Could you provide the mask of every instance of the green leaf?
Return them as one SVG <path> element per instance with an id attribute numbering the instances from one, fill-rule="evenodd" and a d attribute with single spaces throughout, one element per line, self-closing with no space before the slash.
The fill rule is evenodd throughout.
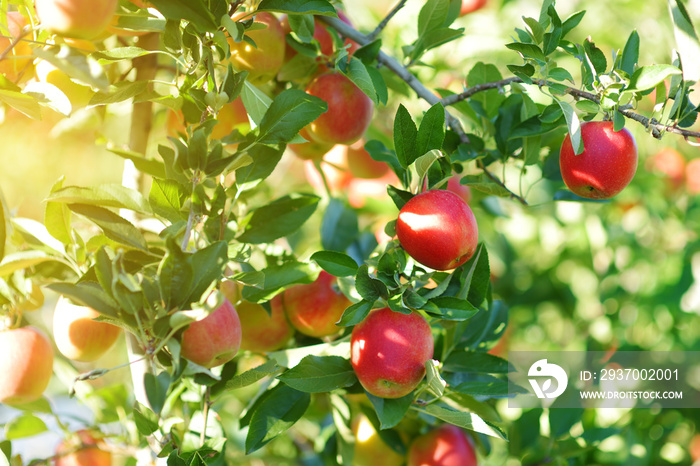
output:
<path id="1" fill-rule="evenodd" d="M 314 281 L 317 275 L 309 264 L 295 261 L 289 261 L 279 265 L 270 266 L 258 272 L 251 272 L 257 276 L 263 274 L 262 283 L 257 283 L 252 286 L 247 286 L 242 290 L 242 296 L 246 301 L 255 302 L 268 301 L 283 289 L 295 284 L 307 284 Z M 235 280 L 245 282 L 246 273 L 234 275 Z"/>
<path id="2" fill-rule="evenodd" d="M 48 232 L 55 238 L 64 244 L 68 244 L 72 243 L 71 212 L 65 204 L 53 202 L 47 202 L 45 210 L 44 223 Z M 50 188 L 52 193 L 62 188 L 63 182 L 63 177 Z M 4 233 L 4 222 L 0 227 L 0 231 Z M 4 235 L 0 247 L 4 247 Z M 0 249 L 0 258 L 4 255 Z M 2 203 L 0 203 L 0 209 L 2 209 Z"/>
<path id="3" fill-rule="evenodd" d="M 176 181 L 168 179 L 166 180 L 157 178 L 153 180 L 149 194 L 149 201 L 154 213 L 169 220 L 171 223 L 175 223 L 186 218 L 186 214 L 182 211 L 189 194 L 186 188 Z"/>
<path id="4" fill-rule="evenodd" d="M 348 360 L 339 356 L 318 356 L 310 355 L 303 358 L 299 364 L 278 376 L 278 379 L 293 388 L 300 391 L 310 393 L 318 393 L 329 392 L 337 389 L 351 386 L 358 381 L 352 366 Z"/>
<path id="5" fill-rule="evenodd" d="M 214 281 L 220 279 L 223 275 L 225 266 L 228 261 L 228 245 L 226 241 L 217 241 L 197 251 L 190 256 L 189 260 L 195 273 L 190 289 L 191 293 L 186 301 L 193 302 L 199 300 Z"/>
<path id="6" fill-rule="evenodd" d="M 246 80 L 241 91 L 241 96 L 244 106 L 250 117 L 256 125 L 260 124 L 272 101 L 266 94 Z"/>
<path id="7" fill-rule="evenodd" d="M 441 149 L 445 138 L 445 109 L 439 101 L 429 109 L 425 114 L 419 128 L 416 141 L 418 147 L 417 152 L 421 155 L 425 154 L 430 151 L 436 149 Z"/>
<path id="8" fill-rule="evenodd" d="M 346 76 L 364 93 L 376 104 L 379 104 L 377 92 L 374 86 L 374 82 L 368 70 L 368 66 L 366 65 L 360 60 L 354 57 L 350 57 L 346 56 L 339 60 L 337 64 L 338 69 Z"/>
<path id="9" fill-rule="evenodd" d="M 147 243 L 141 232 L 132 224 L 117 214 L 101 207 L 85 204 L 70 204 L 70 209 L 74 212 L 87 218 L 101 228 L 107 237 L 119 243 L 139 249 L 144 250 L 148 249 Z"/>
<path id="10" fill-rule="evenodd" d="M 166 178 L 166 172 L 164 164 L 156 160 L 148 159 L 138 153 L 113 147 L 107 147 L 108 151 L 124 159 L 132 161 L 138 170 L 154 177 L 163 179 Z"/>
<path id="11" fill-rule="evenodd" d="M 284 152 L 284 148 L 278 148 L 262 145 L 256 145 L 247 150 L 252 159 L 252 163 L 236 170 L 236 183 L 241 191 L 251 190 L 271 174 L 281 159 Z"/>
<path id="12" fill-rule="evenodd" d="M 165 404 L 166 399 L 171 380 L 168 372 L 162 371 L 157 376 L 149 372 L 144 374 L 144 387 L 148 401 L 151 407 L 156 414 L 160 414 Z"/>
<path id="13" fill-rule="evenodd" d="M 598 48 L 595 45 L 588 37 L 583 44 L 584 48 L 586 54 L 590 60 L 595 72 L 599 74 L 604 73 L 607 67 L 607 60 L 604 53 Z"/>
<path id="14" fill-rule="evenodd" d="M 564 37 L 580 23 L 583 18 L 585 14 L 585 10 L 583 10 L 573 14 L 563 22 L 562 27 L 562 38 Z"/>
<path id="15" fill-rule="evenodd" d="M 472 188 L 490 195 L 502 196 L 505 197 L 510 196 L 511 193 L 504 187 L 496 183 L 492 180 L 484 175 L 467 175 L 461 179 L 460 183 L 469 186 Z"/>
<path id="16" fill-rule="evenodd" d="M 260 123 L 260 130 L 257 141 L 264 144 L 286 143 L 293 139 L 303 127 L 316 119 L 327 110 L 327 103 L 318 97 L 312 96 L 303 91 L 296 89 L 289 89 L 281 93 L 274 99 Z"/>
<path id="17" fill-rule="evenodd" d="M 624 71 L 631 76 L 634 72 L 639 59 L 640 36 L 635 29 L 630 35 L 626 43 L 622 53 L 620 69 Z"/>
<path id="18" fill-rule="evenodd" d="M 359 222 L 357 213 L 342 200 L 335 198 L 331 198 L 324 214 L 321 226 L 321 243 L 324 249 L 334 251 L 345 251 L 353 242 L 357 237 L 359 233 Z"/>
<path id="19" fill-rule="evenodd" d="M 249 428 L 245 443 L 246 455 L 259 449 L 294 425 L 305 413 L 310 403 L 310 394 L 296 390 L 285 384 L 280 384 L 268 392 L 260 404 L 256 406 L 250 418 Z"/>
<path id="20" fill-rule="evenodd" d="M 549 409 L 549 421 L 552 438 L 558 438 L 567 434 L 574 425 L 581 420 L 584 410 L 581 408 L 570 408 L 566 409 Z"/>
<path id="21" fill-rule="evenodd" d="M 58 261 L 58 259 L 42 251 L 34 250 L 27 251 L 22 251 L 6 255 L 0 263 L 0 277 L 8 276 L 16 271 L 25 269 L 45 262 L 54 261 Z"/>
<path id="22" fill-rule="evenodd" d="M 457 426 L 490 436 L 507 440 L 507 436 L 503 430 L 496 426 L 486 421 L 476 414 L 458 411 L 447 406 L 441 406 L 435 403 L 416 410 L 422 411 L 444 421 Z"/>
<path id="23" fill-rule="evenodd" d="M 419 155 L 417 149 L 417 128 L 411 116 L 406 108 L 400 104 L 395 117 L 394 126 L 394 143 L 396 152 L 400 165 L 405 168 L 412 164 Z"/>
<path id="24" fill-rule="evenodd" d="M 683 78 L 687 81 L 691 81 L 696 82 L 700 80 L 700 53 L 700 42 L 690 16 L 681 0 L 669 0 L 669 6 L 674 25 L 674 34 L 678 50 L 681 57 L 683 70 Z"/>
<path id="25" fill-rule="evenodd" d="M 400 210 L 408 201 L 414 197 L 414 196 L 411 192 L 398 189 L 393 186 L 389 185 L 387 188 L 387 192 L 397 208 Z"/>
<path id="26" fill-rule="evenodd" d="M 482 352 L 455 351 L 451 353 L 443 362 L 443 370 L 447 372 L 485 373 L 490 374 L 506 374 L 512 369 L 507 361 L 497 356 Z"/>
<path id="27" fill-rule="evenodd" d="M 257 11 L 275 11 L 290 14 L 309 14 L 331 16 L 336 16 L 336 12 L 331 3 L 325 0 L 263 0 L 258 6 Z"/>
<path id="28" fill-rule="evenodd" d="M 506 47 L 519 53 L 525 58 L 531 58 L 542 62 L 546 62 L 546 58 L 541 48 L 534 44 L 515 42 L 513 43 L 506 44 Z"/>
<path id="29" fill-rule="evenodd" d="M 467 74 L 467 84 L 471 87 L 486 83 L 499 81 L 502 79 L 502 75 L 496 66 L 492 64 L 486 64 L 482 62 L 477 62 Z M 477 93 L 470 100 L 480 103 L 482 107 L 489 116 L 495 116 L 505 98 L 497 89 L 492 89 L 487 91 Z"/>
<path id="30" fill-rule="evenodd" d="M 423 36 L 430 32 L 439 28 L 443 27 L 448 16 L 449 10 L 449 0 L 428 0 L 421 9 L 418 19 L 418 37 Z"/>
<path id="31" fill-rule="evenodd" d="M 324 270 L 330 274 L 337 277 L 342 277 L 353 276 L 357 273 L 358 265 L 356 261 L 345 253 L 334 251 L 319 251 L 313 254 L 310 259 L 314 261 Z"/>
<path id="32" fill-rule="evenodd" d="M 293 233 L 313 214 L 320 200 L 318 196 L 307 194 L 289 194 L 253 211 L 243 233 L 238 237 L 239 241 L 255 244 L 268 243 Z"/>
<path id="33" fill-rule="evenodd" d="M 98 312 L 114 319 L 119 319 L 119 309 L 117 304 L 111 297 L 106 294 L 98 283 L 92 282 L 81 282 L 77 284 L 65 283 L 56 283 L 47 285 L 48 288 L 60 294 L 65 295 L 77 304 L 90 307 Z"/>
<path id="34" fill-rule="evenodd" d="M 136 212 L 147 214 L 152 212 L 150 205 L 140 192 L 120 185 L 112 184 L 95 187 L 84 187 L 70 186 L 58 189 L 52 192 L 45 200 L 50 201 L 72 204 L 76 203 L 132 210 Z"/>
<path id="35" fill-rule="evenodd" d="M 628 88 L 624 91 L 635 92 L 647 90 L 654 88 L 668 77 L 681 74 L 681 70 L 674 66 L 670 65 L 650 65 L 648 66 L 641 67 L 632 74 Z"/>
<path id="36" fill-rule="evenodd" d="M 347 327 L 359 324 L 364 320 L 373 308 L 374 304 L 374 301 L 363 300 L 352 305 L 345 310 L 339 321 L 335 324 L 340 327 Z"/>
<path id="37" fill-rule="evenodd" d="M 253 384 L 267 377 L 274 376 L 280 373 L 282 369 L 272 358 L 263 364 L 254 368 L 237 375 L 228 380 L 222 388 L 217 387 L 216 385 L 212 388 L 213 393 L 225 391 L 236 390 Z"/>
<path id="38" fill-rule="evenodd" d="M 103 51 L 92 52 L 91 57 L 97 60 L 101 64 L 107 64 L 114 61 L 129 60 L 152 53 L 155 53 L 138 47 L 132 46 L 125 47 L 119 47 Z"/>
<path id="39" fill-rule="evenodd" d="M 443 157 L 442 153 L 438 149 L 434 149 L 417 158 L 413 165 L 416 171 L 418 179 L 421 180 L 425 177 L 433 163 Z"/>
<path id="40" fill-rule="evenodd" d="M 504 398 L 509 396 L 509 385 L 508 381 L 494 379 L 490 381 L 473 381 L 463 382 L 453 387 L 451 387 L 453 391 L 463 394 L 476 397 Z"/>
<path id="41" fill-rule="evenodd" d="M 163 15 L 166 19 L 179 20 L 185 20 L 204 32 L 215 32 L 218 28 L 219 24 L 210 10 L 203 0 L 151 0 L 154 5 Z"/>
<path id="42" fill-rule="evenodd" d="M 190 295 L 195 273 L 190 260 L 190 256 L 182 251 L 179 244 L 173 238 L 169 238 L 166 243 L 167 251 L 159 265 L 157 273 L 160 296 L 164 304 L 166 309 L 174 308 L 188 305 L 187 299 Z"/>
<path id="43" fill-rule="evenodd" d="M 469 301 L 453 297 L 442 296 L 442 297 L 433 298 L 430 302 L 438 307 L 439 313 L 435 313 L 431 308 L 426 308 L 426 311 L 431 314 L 444 320 L 461 321 L 468 319 L 475 315 L 479 311 Z"/>
<path id="44" fill-rule="evenodd" d="M 426 382 L 428 391 L 438 398 L 443 396 L 447 383 L 441 376 L 438 369 L 439 362 L 433 359 L 431 359 L 425 362 L 426 372 Z"/>
<path id="45" fill-rule="evenodd" d="M 569 134 L 572 146 L 576 155 L 581 154 L 584 150 L 581 133 L 581 128 L 579 119 L 573 107 L 567 102 L 557 99 L 555 99 L 564 114 L 567 124 Z"/>
<path id="46" fill-rule="evenodd" d="M 22 113 L 28 117 L 35 120 L 41 120 L 41 108 L 37 100 L 33 97 L 20 92 L 3 89 L 0 89 L 0 102 L 1 102 L 9 106 Z"/>
<path id="47" fill-rule="evenodd" d="M 159 427 L 158 420 L 158 416 L 150 409 L 137 401 L 133 409 L 134 421 L 139 433 L 144 436 L 148 436 L 155 432 Z"/>
<path id="48" fill-rule="evenodd" d="M 355 278 L 355 287 L 364 300 L 372 302 L 382 298 L 387 299 L 389 295 L 386 285 L 381 281 L 369 275 L 368 266 L 365 264 L 359 268 Z"/>
<path id="49" fill-rule="evenodd" d="M 90 106 L 113 104 L 123 102 L 144 93 L 148 88 L 148 83 L 145 81 L 137 81 L 133 82 L 129 81 L 125 81 L 110 85 L 106 90 L 98 92 L 92 96 L 89 102 Z"/>
<path id="50" fill-rule="evenodd" d="M 13 419 L 5 425 L 5 438 L 8 440 L 14 440 L 33 436 L 44 432 L 48 430 L 43 420 L 29 413 L 26 413 Z"/>
<path id="51" fill-rule="evenodd" d="M 377 397 L 367 392 L 365 393 L 371 402 L 379 419 L 381 429 L 388 429 L 396 426 L 404 417 L 413 402 L 414 394 L 413 392 L 400 398 L 392 399 Z"/>

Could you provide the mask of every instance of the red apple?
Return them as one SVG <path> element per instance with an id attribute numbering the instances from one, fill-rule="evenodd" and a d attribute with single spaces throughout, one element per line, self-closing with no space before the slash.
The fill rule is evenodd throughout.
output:
<path id="1" fill-rule="evenodd" d="M 315 141 L 328 144 L 351 144 L 360 139 L 370 124 L 373 112 L 373 101 L 345 76 L 337 72 L 329 72 L 318 76 L 306 87 L 306 92 L 323 100 L 328 103 L 328 110 L 308 125 L 308 133 Z"/>
<path id="2" fill-rule="evenodd" d="M 283 296 L 283 306 L 286 314 L 292 326 L 301 333 L 310 336 L 319 338 L 336 334 L 341 329 L 336 324 L 340 319 L 345 309 L 352 304 L 337 287 L 337 278 L 322 270 L 318 277 L 313 283 L 296 285 L 284 291 Z"/>
<path id="3" fill-rule="evenodd" d="M 34 401 L 41 397 L 48 385 L 53 371 L 53 351 L 51 343 L 44 333 L 33 327 L 24 327 L 15 329 L 0 331 L 0 384 L 0 402 L 9 405 L 18 405 Z"/>
<path id="4" fill-rule="evenodd" d="M 354 418 L 351 424 L 352 431 L 355 437 L 354 452 L 353 457 L 352 466 L 373 466 L 377 465 L 386 466 L 400 466 L 404 464 L 405 458 L 390 447 L 379 435 L 370 421 L 363 413 Z"/>
<path id="5" fill-rule="evenodd" d="M 223 364 L 231 360 L 238 352 L 241 342 L 241 323 L 236 310 L 229 300 L 225 298 L 223 303 L 213 312 L 201 320 L 192 322 L 182 335 L 181 350 L 181 356 L 203 367 L 212 368 Z"/>
<path id="6" fill-rule="evenodd" d="M 484 7 L 488 0 L 462 0 L 462 4 L 460 12 L 460 16 L 463 16 L 478 10 Z"/>
<path id="7" fill-rule="evenodd" d="M 388 308 L 374 310 L 360 323 L 354 327 L 351 337 L 351 363 L 360 382 L 366 391 L 375 396 L 385 398 L 399 398 L 408 394 L 420 383 L 426 372 L 425 363 L 432 358 L 434 344 L 430 325 L 421 315 L 415 312 L 408 315 L 393 311 Z"/>
<path id="8" fill-rule="evenodd" d="M 108 351 L 122 333 L 121 328 L 112 324 L 93 320 L 101 315 L 92 308 L 72 304 L 62 295 L 58 300 L 53 315 L 53 334 L 56 345 L 61 353 L 69 359 L 84 362 L 95 361 Z"/>
<path id="9" fill-rule="evenodd" d="M 685 174 L 685 159 L 681 153 L 674 149 L 669 147 L 663 148 L 647 160 L 647 165 L 649 169 L 659 172 L 668 177 L 669 181 L 673 187 L 679 187 L 683 182 Z"/>
<path id="10" fill-rule="evenodd" d="M 117 9 L 118 0 L 35 0 L 35 7 L 43 28 L 53 33 L 63 36 L 84 39 L 93 39 L 106 31 Z"/>
<path id="11" fill-rule="evenodd" d="M 686 188 L 691 195 L 695 195 L 700 193 L 700 159 L 693 159 L 686 165 L 685 176 L 686 184 Z"/>
<path id="12" fill-rule="evenodd" d="M 477 466 L 477 460 L 474 447 L 466 433 L 458 427 L 450 424 L 444 424 L 439 427 L 414 439 L 409 448 L 407 466 Z"/>
<path id="13" fill-rule="evenodd" d="M 56 452 L 56 457 L 55 466 L 110 466 L 112 463 L 112 454 L 108 451 L 101 449 L 104 443 L 101 439 L 97 439 L 89 430 L 82 430 L 75 433 L 74 437 L 66 440 L 59 445 Z"/>
<path id="14" fill-rule="evenodd" d="M 354 176 L 358 178 L 371 179 L 380 178 L 390 171 L 389 167 L 386 163 L 374 160 L 364 147 L 365 140 L 360 140 L 353 144 L 345 147 L 348 166 Z"/>
<path id="15" fill-rule="evenodd" d="M 0 61 L 0 73 L 4 74 L 7 79 L 11 81 L 16 81 L 23 70 L 31 65 L 32 61 L 32 50 L 28 41 L 20 40 L 8 54 L 4 59 Z M 13 40 L 21 35 L 23 28 L 28 24 L 26 19 L 20 12 L 7 12 L 7 31 L 3 31 L 2 35 L 6 37 L 0 37 L 0 53 L 8 48 L 11 44 Z M 32 39 L 29 35 L 28 39 Z"/>
<path id="16" fill-rule="evenodd" d="M 560 151 L 560 167 L 563 179 L 568 188 L 578 196 L 594 199 L 607 199 L 613 197 L 625 188 L 633 178 L 637 168 L 638 158 L 636 143 L 631 133 L 625 127 L 617 132 L 613 131 L 613 122 L 609 121 L 582 122 L 581 133 L 584 149 L 581 154 L 575 155 L 571 142 L 569 133 L 565 138 Z"/>
<path id="17" fill-rule="evenodd" d="M 255 352 L 270 352 L 282 349 L 293 335 L 294 331 L 287 320 L 282 304 L 282 296 L 278 295 L 270 301 L 271 309 L 271 315 L 262 305 L 242 300 L 235 306 L 240 319 L 242 335 L 240 349 Z"/>
<path id="18" fill-rule="evenodd" d="M 313 140 L 309 135 L 306 128 L 302 128 L 299 133 L 302 137 L 309 142 L 288 144 L 287 148 L 291 150 L 296 156 L 303 160 L 319 160 L 335 146 L 334 144 L 320 143 Z"/>
<path id="19" fill-rule="evenodd" d="M 457 174 L 449 178 L 447 185 L 447 190 L 452 192 L 456 194 L 462 198 L 465 202 L 470 203 L 472 196 L 471 189 L 468 185 L 464 185 L 460 183 L 461 176 Z"/>
<path id="20" fill-rule="evenodd" d="M 397 219 L 396 230 L 400 244 L 413 259 L 426 266 L 436 270 L 446 270 L 456 268 L 470 259 L 476 250 L 478 239 L 478 229 L 477 222 L 471 209 L 461 197 L 447 190 L 429 190 L 417 195 L 407 202 L 400 211 Z"/>
<path id="21" fill-rule="evenodd" d="M 230 61 L 237 70 L 249 72 L 248 80 L 255 85 L 266 83 L 275 77 L 284 63 L 285 51 L 285 33 L 278 19 L 270 13 L 266 12 L 256 13 L 254 22 L 264 26 L 264 28 L 251 30 L 246 32 L 247 36 L 255 42 L 256 47 L 246 41 L 234 42 L 230 37 L 228 40 L 231 52 Z M 233 19 L 239 19 L 242 15 L 236 14 Z"/>

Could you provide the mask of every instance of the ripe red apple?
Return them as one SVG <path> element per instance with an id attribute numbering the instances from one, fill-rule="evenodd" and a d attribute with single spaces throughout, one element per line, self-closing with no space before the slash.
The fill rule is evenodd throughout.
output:
<path id="1" fill-rule="evenodd" d="M 692 159 L 686 166 L 685 174 L 686 188 L 689 194 L 693 195 L 700 194 L 700 159 Z"/>
<path id="2" fill-rule="evenodd" d="M 285 33 L 278 19 L 270 13 L 266 12 L 256 13 L 254 22 L 265 27 L 248 31 L 246 35 L 254 41 L 256 47 L 244 40 L 236 42 L 229 37 L 228 41 L 231 53 L 230 61 L 237 70 L 249 72 L 248 80 L 255 85 L 266 83 L 275 77 L 284 63 L 285 51 Z M 240 19 L 241 15 L 237 14 L 233 16 L 234 20 Z"/>
<path id="3" fill-rule="evenodd" d="M 224 299 L 223 303 L 213 312 L 201 320 L 192 322 L 182 335 L 181 348 L 181 356 L 203 367 L 212 368 L 223 364 L 231 360 L 238 352 L 241 342 L 241 323 L 236 310 L 228 299 Z"/>
<path id="4" fill-rule="evenodd" d="M 53 33 L 63 36 L 84 39 L 93 39 L 106 31 L 116 11 L 118 0 L 35 0 L 35 7 L 43 28 Z"/>
<path id="5" fill-rule="evenodd" d="M 456 268 L 470 259 L 476 250 L 478 239 L 478 226 L 472 210 L 462 198 L 450 191 L 437 189 L 426 191 L 417 195 L 407 202 L 400 211 L 397 219 L 396 230 L 400 244 L 413 259 L 426 266 L 438 270 L 446 270 Z"/>
<path id="6" fill-rule="evenodd" d="M 462 4 L 460 12 L 460 16 L 464 16 L 468 14 L 478 10 L 484 7 L 488 0 L 462 0 Z"/>
<path id="7" fill-rule="evenodd" d="M 370 124 L 373 112 L 373 101 L 345 76 L 337 72 L 329 72 L 318 76 L 306 87 L 306 92 L 323 100 L 328 103 L 328 110 L 308 125 L 308 133 L 315 141 L 328 144 L 351 144 L 360 139 Z"/>
<path id="8" fill-rule="evenodd" d="M 302 128 L 299 133 L 302 137 L 309 142 L 288 144 L 287 148 L 291 150 L 296 156 L 303 160 L 319 160 L 335 146 L 334 144 L 320 143 L 313 140 L 309 135 L 306 128 Z"/>
<path id="9" fill-rule="evenodd" d="M 579 155 L 574 154 L 569 133 L 565 138 L 560 151 L 560 167 L 563 179 L 568 188 L 578 196 L 594 199 L 607 199 L 613 197 L 625 188 L 633 178 L 637 168 L 638 158 L 636 143 L 631 133 L 625 127 L 617 132 L 613 131 L 613 121 L 582 122 L 581 129 L 581 135 L 585 150 Z"/>
<path id="10" fill-rule="evenodd" d="M 7 79 L 11 81 L 16 81 L 22 71 L 32 63 L 32 49 L 27 41 L 20 40 L 3 60 L 0 61 L 0 73 L 4 74 Z M 23 29 L 27 24 L 26 18 L 20 12 L 7 12 L 7 30 L 0 35 L 9 35 L 9 37 L 0 37 L 0 52 L 5 50 L 10 46 L 14 39 L 20 36 Z"/>
<path id="11" fill-rule="evenodd" d="M 352 463 L 352 466 L 372 466 L 376 465 L 387 466 L 400 466 L 404 464 L 405 457 L 392 449 L 379 435 L 370 421 L 363 413 L 354 418 L 351 424 L 352 431 L 355 437 L 354 451 Z"/>
<path id="12" fill-rule="evenodd" d="M 0 402 L 9 405 L 17 405 L 34 401 L 41 397 L 48 385 L 53 371 L 53 351 L 51 343 L 44 333 L 33 327 L 24 327 L 15 329 L 0 331 L 0 398 Z"/>
<path id="13" fill-rule="evenodd" d="M 313 283 L 296 285 L 284 291 L 283 296 L 283 306 L 286 314 L 292 326 L 301 333 L 318 338 L 333 335 L 341 329 L 336 324 L 340 319 L 344 310 L 352 304 L 337 287 L 337 278 L 322 270 L 318 277 Z"/>
<path id="14" fill-rule="evenodd" d="M 57 448 L 55 466 L 110 466 L 112 463 L 112 453 L 101 448 L 105 443 L 100 439 L 97 439 L 95 435 L 87 430 L 82 430 L 75 432 L 73 438 L 63 441 Z"/>
<path id="15" fill-rule="evenodd" d="M 255 352 L 270 352 L 282 349 L 293 335 L 294 331 L 287 320 L 282 303 L 282 296 L 278 295 L 270 301 L 271 309 L 271 315 L 262 305 L 245 301 L 238 302 L 237 311 L 241 320 L 242 336 L 240 349 Z"/>
<path id="16" fill-rule="evenodd" d="M 464 185 L 460 183 L 461 177 L 458 173 L 449 178 L 446 189 L 456 194 L 462 198 L 465 202 L 470 203 L 472 196 L 471 189 L 468 185 Z"/>
<path id="17" fill-rule="evenodd" d="M 374 160 L 364 147 L 365 141 L 361 140 L 353 144 L 345 147 L 348 166 L 354 176 L 358 178 L 371 179 L 380 178 L 390 171 L 389 167 L 386 163 Z"/>
<path id="18" fill-rule="evenodd" d="M 430 325 L 421 315 L 415 312 L 408 315 L 393 311 L 388 308 L 374 310 L 360 323 L 354 327 L 351 337 L 351 363 L 360 382 L 368 393 L 383 398 L 399 398 L 408 394 L 420 383 L 426 372 L 425 363 L 432 358 L 434 344 Z"/>
<path id="19" fill-rule="evenodd" d="M 439 427 L 414 439 L 409 448 L 407 466 L 477 466 L 477 460 L 474 447 L 466 433 L 458 427 L 450 424 L 444 424 Z"/>
<path id="20" fill-rule="evenodd" d="M 53 334 L 56 345 L 61 353 L 69 359 L 84 362 L 90 362 L 98 359 L 110 349 L 122 332 L 120 327 L 109 323 L 93 320 L 101 315 L 92 308 L 72 304 L 62 295 L 58 300 L 53 315 Z"/>

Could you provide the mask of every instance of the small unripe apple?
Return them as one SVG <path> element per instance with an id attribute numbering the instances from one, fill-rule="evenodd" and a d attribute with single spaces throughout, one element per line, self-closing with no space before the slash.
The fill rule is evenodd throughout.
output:
<path id="1" fill-rule="evenodd" d="M 360 139 L 369 126 L 373 113 L 373 101 L 363 92 L 347 77 L 337 72 L 329 72 L 317 76 L 306 88 L 306 93 L 320 98 L 328 104 L 328 110 L 308 125 L 308 133 L 315 141 L 328 144 L 351 144 Z"/>
<path id="2" fill-rule="evenodd" d="M 53 33 L 63 36 L 82 39 L 93 39 L 106 31 L 117 9 L 118 0 L 35 0 L 35 7 L 43 28 Z"/>
<path id="3" fill-rule="evenodd" d="M 484 7 L 488 0 L 462 0 L 462 5 L 460 11 L 460 16 L 464 16 L 468 14 L 478 10 Z"/>
<path id="4" fill-rule="evenodd" d="M 336 325 L 345 310 L 351 303 L 337 287 L 337 278 L 322 270 L 318 277 L 313 283 L 296 285 L 284 291 L 283 296 L 283 304 L 285 312 L 292 326 L 301 333 L 317 338 L 333 335 L 341 329 Z"/>
<path id="5" fill-rule="evenodd" d="M 223 303 L 214 311 L 203 319 L 198 321 L 192 322 L 182 335 L 181 346 L 181 356 L 201 366 L 208 368 L 219 366 L 231 360 L 238 352 L 241 342 L 241 323 L 236 310 L 228 299 L 224 299 Z"/>
<path id="6" fill-rule="evenodd" d="M 404 464 L 405 457 L 395 451 L 385 442 L 381 438 L 368 418 L 364 414 L 360 414 L 353 419 L 351 426 L 355 439 L 353 459 L 352 466 L 373 466 L 377 465 L 386 466 L 400 466 Z"/>
<path id="7" fill-rule="evenodd" d="M 104 444 L 102 440 L 97 438 L 88 430 L 76 431 L 73 437 L 62 442 L 57 448 L 55 466 L 110 466 L 112 463 L 112 453 L 101 448 Z"/>
<path id="8" fill-rule="evenodd" d="M 0 331 L 0 402 L 9 405 L 17 405 L 31 402 L 40 398 L 48 385 L 53 371 L 53 351 L 51 343 L 44 333 L 33 327 L 23 327 L 15 329 Z"/>
<path id="9" fill-rule="evenodd" d="M 255 46 L 244 40 L 236 42 L 229 37 L 228 41 L 231 53 L 230 61 L 237 70 L 249 72 L 248 80 L 255 85 L 266 83 L 275 77 L 284 63 L 285 51 L 285 33 L 278 19 L 269 12 L 260 12 L 255 15 L 254 22 L 265 27 L 248 31 L 246 35 L 255 42 Z M 241 15 L 235 14 L 233 20 L 239 19 Z"/>
<path id="10" fill-rule="evenodd" d="M 571 142 L 569 133 L 565 138 L 560 151 L 560 168 L 563 179 L 567 187 L 576 194 L 582 197 L 594 199 L 608 199 L 616 195 L 628 185 L 634 176 L 637 168 L 638 156 L 636 143 L 631 133 L 625 128 L 615 132 L 612 121 L 594 121 L 581 124 L 581 133 L 584 149 L 581 154 L 575 155 Z"/>
<path id="11" fill-rule="evenodd" d="M 414 439 L 409 448 L 407 466 L 477 466 L 477 460 L 473 445 L 465 432 L 458 427 L 450 424 L 444 424 L 439 427 Z"/>
<path id="12" fill-rule="evenodd" d="M 433 357 L 434 342 L 430 326 L 424 318 L 416 312 L 406 315 L 386 308 L 371 311 L 365 319 L 354 327 L 351 337 L 351 364 L 360 382 L 366 391 L 375 396 L 385 398 L 399 398 L 408 394 L 420 383 L 426 372 L 425 363 Z"/>
<path id="13" fill-rule="evenodd" d="M 450 191 L 437 189 L 426 191 L 415 196 L 404 205 L 399 213 L 396 225 L 396 231 L 400 244 L 412 258 L 421 264 L 436 270 L 448 270 L 458 267 L 470 259 L 476 250 L 478 239 L 478 226 L 472 210 L 462 198 Z"/>
<path id="14" fill-rule="evenodd" d="M 92 308 L 72 304 L 62 295 L 58 300 L 53 315 L 53 334 L 56 345 L 61 353 L 69 359 L 84 362 L 96 361 L 110 349 L 122 332 L 120 327 L 109 323 L 93 320 L 101 315 Z"/>
<path id="15" fill-rule="evenodd" d="M 0 60 L 0 73 L 4 74 L 7 79 L 11 81 L 16 81 L 19 77 L 20 73 L 32 63 L 32 49 L 27 41 L 19 40 L 3 60 Z M 0 35 L 9 35 L 9 37 L 0 37 L 0 52 L 4 51 L 12 44 L 13 40 L 21 35 L 23 28 L 28 24 L 26 19 L 20 12 L 7 12 L 7 30 Z"/>

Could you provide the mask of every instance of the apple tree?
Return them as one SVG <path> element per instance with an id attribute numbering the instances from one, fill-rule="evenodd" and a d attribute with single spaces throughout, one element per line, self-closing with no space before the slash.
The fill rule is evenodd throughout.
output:
<path id="1" fill-rule="evenodd" d="M 415 464 L 434 455 L 439 440 L 448 438 L 461 464 L 656 464 L 689 464 L 697 417 L 693 410 L 630 410 L 618 413 L 579 409 L 510 410 L 507 349 L 570 350 L 695 350 L 697 345 L 699 173 L 679 150 L 695 157 L 698 133 L 692 92 L 700 76 L 700 47 L 689 4 L 681 0 L 643 6 L 668 23 L 666 42 L 648 43 L 646 29 L 596 26 L 603 39 L 584 29 L 588 12 L 546 0 L 539 4 L 509 0 L 477 3 L 457 0 L 398 1 L 379 12 L 331 0 L 4 0 L 0 17 L 0 95 L 5 121 L 49 120 L 72 134 L 87 134 L 100 159 L 123 162 L 124 169 L 110 184 L 74 185 L 58 172 L 44 194 L 43 218 L 22 218 L 4 198 L 0 209 L 0 414 L 6 413 L 0 464 L 57 464 L 79 454 L 123 464 Z M 475 61 L 459 52 L 477 21 L 507 23 L 509 40 Z M 63 442 L 48 455 L 22 448 L 42 436 Z M 677 148 L 651 155 L 660 140 Z M 64 406 L 81 406 L 75 416 Z"/>

